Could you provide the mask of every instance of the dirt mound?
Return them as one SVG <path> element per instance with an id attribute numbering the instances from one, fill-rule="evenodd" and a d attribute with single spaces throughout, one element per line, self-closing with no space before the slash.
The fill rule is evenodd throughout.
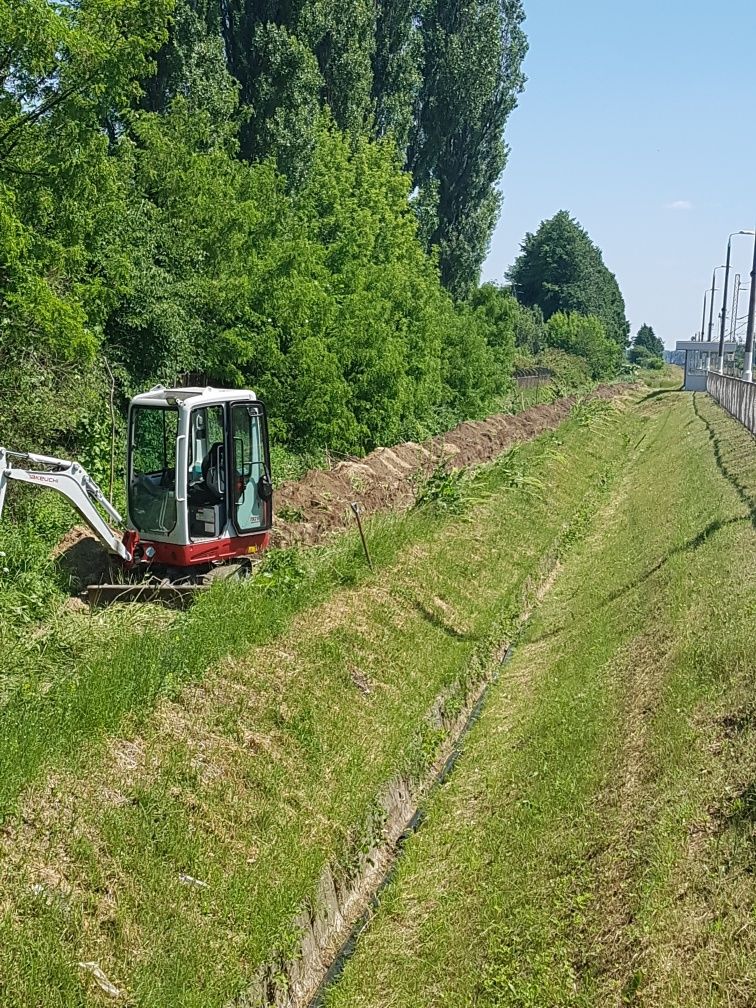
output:
<path id="1" fill-rule="evenodd" d="M 530 440 L 547 430 L 554 429 L 567 418 L 577 397 L 571 396 L 512 415 L 498 414 L 484 420 L 463 422 L 453 429 L 422 444 L 407 442 L 388 448 L 377 448 L 363 459 L 340 462 L 329 470 L 310 470 L 300 481 L 283 483 L 276 491 L 273 542 L 275 546 L 313 545 L 323 541 L 329 534 L 354 524 L 350 503 L 357 502 L 364 514 L 410 508 L 414 502 L 419 484 L 445 460 L 453 469 L 491 461 L 517 443 Z M 86 527 L 75 526 L 59 544 L 54 554 L 70 577 L 73 590 L 111 579 L 111 557 Z M 612 385 L 596 388 L 591 397 L 609 399 L 625 393 L 633 386 Z"/>
<path id="2" fill-rule="evenodd" d="M 297 482 L 286 482 L 277 489 L 275 498 L 277 515 L 274 527 L 274 543 L 278 546 L 301 544 L 311 545 L 322 541 L 329 533 L 354 523 L 349 502 L 357 502 L 365 514 L 407 508 L 414 503 L 418 484 L 444 460 L 454 469 L 491 461 L 517 443 L 530 440 L 547 430 L 554 429 L 567 418 L 578 397 L 569 396 L 552 403 L 533 407 L 515 415 L 499 414 L 480 421 L 465 421 L 447 433 L 434 437 L 423 445 L 408 441 L 390 448 L 378 448 L 358 462 L 341 462 L 330 471 L 312 470 Z M 598 387 L 592 394 L 593 398 L 610 399 L 627 392 L 632 385 L 612 385 Z"/>
<path id="3" fill-rule="evenodd" d="M 112 559 L 107 551 L 99 541 L 93 537 L 91 530 L 86 526 L 74 526 L 58 544 L 53 553 L 53 558 L 57 560 L 61 569 L 70 579 L 72 591 L 80 591 L 89 584 L 98 583 L 110 580 Z"/>

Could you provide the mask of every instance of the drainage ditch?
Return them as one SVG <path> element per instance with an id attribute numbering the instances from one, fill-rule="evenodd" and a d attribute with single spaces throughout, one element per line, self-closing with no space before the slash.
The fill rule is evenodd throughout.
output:
<path id="1" fill-rule="evenodd" d="M 484 684 L 451 747 L 440 769 L 435 772 L 426 789 L 423 804 L 418 804 L 393 846 L 390 862 L 373 893 L 368 904 L 352 927 L 345 941 L 341 945 L 312 997 L 306 1002 L 307 1008 L 323 1008 L 328 991 L 337 982 L 355 951 L 361 935 L 368 928 L 383 892 L 396 875 L 405 844 L 421 828 L 426 816 L 425 807 L 429 798 L 451 775 L 460 757 L 466 736 L 480 717 L 490 689 L 498 682 L 501 668 L 508 662 L 513 652 L 511 643 L 506 649 L 495 672 Z"/>
<path id="2" fill-rule="evenodd" d="M 262 967 L 255 980 L 228 1008 L 322 1008 L 329 989 L 337 982 L 373 916 L 383 892 L 395 876 L 405 844 L 422 827 L 430 796 L 451 776 L 462 752 L 466 737 L 479 718 L 491 689 L 498 681 L 513 652 L 514 642 L 540 603 L 553 586 L 561 565 L 554 555 L 542 566 L 542 574 L 525 585 L 523 606 L 514 626 L 507 618 L 491 636 L 486 657 L 478 656 L 478 665 L 468 668 L 469 678 L 451 695 L 438 699 L 427 716 L 443 727 L 446 736 L 422 781 L 410 781 L 399 776 L 391 782 L 380 803 L 380 814 L 362 830 L 362 853 L 356 857 L 356 864 L 345 870 L 335 865 L 326 866 L 310 905 L 301 911 L 292 924 L 299 937 L 296 956 L 279 956 Z M 453 716 L 444 715 L 444 706 L 462 693 L 466 696 L 463 705 Z M 493 641 L 508 641 L 497 646 Z"/>

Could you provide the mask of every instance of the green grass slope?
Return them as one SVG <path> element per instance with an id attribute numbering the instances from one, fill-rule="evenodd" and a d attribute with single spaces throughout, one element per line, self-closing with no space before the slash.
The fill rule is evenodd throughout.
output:
<path id="1" fill-rule="evenodd" d="M 352 538 L 302 556 L 273 554 L 265 573 L 244 586 L 220 586 L 189 613 L 169 622 L 154 612 L 140 628 L 129 625 L 129 615 L 108 616 L 111 635 L 70 636 L 71 648 L 37 639 L 37 662 L 25 653 L 5 697 L 0 745 L 0 791 L 6 815 L 0 838 L 0 986 L 3 1008 L 70 1008 L 101 1003 L 104 996 L 91 972 L 76 964 L 96 962 L 120 993 L 120 1002 L 146 1008 L 222 1008 L 240 998 L 263 964 L 296 950 L 295 915 L 311 900 L 326 864 L 346 873 L 381 829 L 380 797 L 395 777 L 422 778 L 444 736 L 444 718 L 461 709 L 469 686 L 485 676 L 546 564 L 580 538 L 620 470 L 639 419 L 604 402 L 580 403 L 564 427 L 514 451 L 470 479 L 459 477 L 433 480 L 421 510 L 372 524 L 369 536 L 377 574 L 369 575 Z"/>
<path id="2" fill-rule="evenodd" d="M 756 599 L 756 443 L 707 397 L 656 391 L 637 408 L 641 426 L 620 479 L 593 519 L 589 533 L 568 554 L 552 590 L 533 619 L 469 740 L 455 773 L 431 801 L 427 821 L 407 846 L 396 875 L 344 975 L 327 997 L 328 1008 L 478 1008 L 602 1008 L 609 1005 L 642 1005 L 646 1008 L 745 1008 L 756 1003 L 756 800 L 756 708 L 754 702 Z"/>

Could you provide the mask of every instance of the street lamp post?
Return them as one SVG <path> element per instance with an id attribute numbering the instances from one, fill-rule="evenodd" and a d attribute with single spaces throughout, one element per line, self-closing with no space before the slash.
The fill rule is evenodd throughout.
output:
<path id="1" fill-rule="evenodd" d="M 705 336 L 706 314 L 707 302 L 707 298 L 709 293 L 708 288 L 704 291 L 703 302 L 702 325 L 701 330 L 700 337 L 703 342 Z"/>
<path id="2" fill-rule="evenodd" d="M 752 235 L 756 234 L 753 230 L 740 230 L 729 235 L 728 239 L 723 298 L 722 304 L 718 361 L 718 369 L 720 374 L 724 374 L 724 351 L 725 333 L 727 310 L 727 300 L 729 277 L 731 258 L 731 241 L 733 236 L 740 235 Z"/>
<path id="3" fill-rule="evenodd" d="M 734 341 L 735 335 L 735 331 L 737 320 L 741 286 L 741 273 L 735 274 L 729 334 L 730 343 Z"/>
<path id="4" fill-rule="evenodd" d="M 714 296 L 717 290 L 717 270 L 726 268 L 723 266 L 716 266 L 712 275 L 712 298 L 709 304 L 709 343 L 712 343 L 712 332 L 714 329 Z"/>
<path id="5" fill-rule="evenodd" d="M 754 245 L 753 264 L 751 274 L 751 281 L 749 299 L 749 308 L 746 341 L 745 346 L 744 368 L 743 375 L 744 379 L 749 382 L 753 382 L 753 360 L 754 328 L 756 324 L 756 235 L 754 238 Z"/>
<path id="6" fill-rule="evenodd" d="M 720 265 L 714 269 L 712 276 L 711 298 L 710 305 L 710 309 L 708 329 L 708 342 L 712 342 L 713 328 L 713 318 L 714 296 L 716 289 L 715 285 L 716 277 L 716 272 L 720 269 L 724 269 L 725 265 Z"/>

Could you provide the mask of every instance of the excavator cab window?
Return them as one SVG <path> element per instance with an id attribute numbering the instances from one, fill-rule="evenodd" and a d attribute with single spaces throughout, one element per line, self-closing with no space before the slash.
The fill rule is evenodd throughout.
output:
<path id="1" fill-rule="evenodd" d="M 217 503 L 223 499 L 225 494 L 224 423 L 224 410 L 222 404 L 191 410 L 187 483 L 190 501 L 197 503 Z"/>
<path id="2" fill-rule="evenodd" d="M 191 413 L 189 432 L 187 485 L 189 506 L 189 530 L 192 540 L 218 537 L 226 521 L 226 460 L 224 408 L 221 404 L 193 409 Z"/>
<path id="3" fill-rule="evenodd" d="M 174 407 L 135 406 L 131 411 L 129 446 L 129 509 L 132 522 L 140 532 L 159 534 L 169 534 L 176 525 L 177 514 L 175 488 L 176 474 L 176 448 L 178 429 L 178 409 Z"/>
<path id="4" fill-rule="evenodd" d="M 231 407 L 231 431 L 234 522 L 239 533 L 246 533 L 270 526 L 270 494 L 266 491 L 270 481 L 270 472 L 264 410 L 261 403 L 234 403 Z"/>

